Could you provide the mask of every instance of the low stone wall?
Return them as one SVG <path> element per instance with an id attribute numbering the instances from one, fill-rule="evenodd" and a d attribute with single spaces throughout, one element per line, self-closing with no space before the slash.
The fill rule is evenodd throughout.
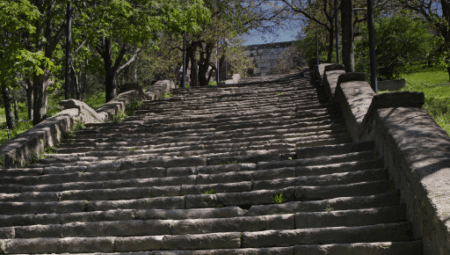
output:
<path id="1" fill-rule="evenodd" d="M 355 73 L 340 74 L 332 79 L 331 71 L 325 71 L 325 65 L 315 67 L 316 77 L 312 76 L 312 81 L 321 81 L 320 86 L 326 86 L 325 90 L 333 91 L 332 86 L 336 88 L 331 100 L 341 107 L 347 125 L 354 141 L 375 141 L 379 154 L 384 157 L 385 165 L 401 194 L 402 203 L 407 204 L 407 218 L 413 222 L 415 239 L 423 238 L 423 247 L 425 255 L 450 254 L 450 138 L 422 108 L 425 96 L 421 93 L 400 92 L 378 95 L 374 92 L 361 74 Z"/>
<path id="2" fill-rule="evenodd" d="M 112 119 L 112 116 L 120 111 L 125 111 L 125 108 L 132 99 L 141 100 L 156 100 L 164 97 L 164 92 L 168 92 L 175 87 L 173 81 L 165 80 L 156 83 L 144 93 L 142 90 L 132 90 L 121 93 L 109 102 L 96 111 L 92 109 L 83 102 L 76 100 L 64 100 L 59 103 L 67 109 L 60 112 L 55 116 L 49 118 L 27 131 L 8 142 L 0 146 L 0 164 L 3 169 L 24 167 L 32 161 L 33 157 L 43 152 L 45 147 L 57 145 L 65 133 L 69 132 L 77 120 L 83 123 L 104 122 Z"/>

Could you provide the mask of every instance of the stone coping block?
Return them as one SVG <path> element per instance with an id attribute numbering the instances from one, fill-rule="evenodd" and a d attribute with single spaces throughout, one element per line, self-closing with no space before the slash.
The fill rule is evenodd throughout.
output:
<path id="1" fill-rule="evenodd" d="M 176 88 L 175 83 L 171 80 L 161 80 L 159 81 L 158 81 L 150 87 L 149 87 L 145 93 L 146 96 L 151 100 L 163 99 L 164 97 L 164 93 L 169 93 L 171 90 Z"/>
<path id="2" fill-rule="evenodd" d="M 75 99 L 63 100 L 59 103 L 66 109 L 52 117 L 48 118 L 32 128 L 0 146 L 0 167 L 4 169 L 13 168 L 20 168 L 25 166 L 31 162 L 34 158 L 43 153 L 45 147 L 57 145 L 65 133 L 69 132 L 77 120 L 83 123 L 102 122 L 110 120 L 112 116 L 120 111 L 125 111 L 125 107 L 129 104 L 132 99 L 141 100 L 152 100 L 164 97 L 164 92 L 168 92 L 175 87 L 173 81 L 166 80 L 156 82 L 145 94 L 141 89 L 137 90 L 131 90 L 118 95 L 102 107 L 95 111 L 86 104 Z"/>
<path id="3" fill-rule="evenodd" d="M 232 79 L 227 80 L 226 79 L 225 84 L 235 84 L 239 83 L 239 82 L 241 78 L 240 74 L 234 74 L 232 77 Z"/>
<path id="4" fill-rule="evenodd" d="M 311 82 L 316 84 L 318 85 L 322 85 L 322 78 L 324 77 L 325 71 L 325 66 L 332 65 L 331 63 L 322 63 L 324 64 L 315 65 L 313 70 L 313 74 L 311 76 Z"/>
<path id="5" fill-rule="evenodd" d="M 334 70 L 326 71 L 325 73 L 323 81 L 323 85 L 325 89 L 325 91 L 330 101 L 333 101 L 334 96 L 336 91 L 337 83 L 338 85 L 338 80 L 340 76 L 345 74 L 345 70 L 337 69 L 332 69 Z M 326 69 L 331 66 L 326 66 L 325 69 Z"/>
<path id="6" fill-rule="evenodd" d="M 327 71 L 340 70 L 345 70 L 345 69 L 344 65 L 340 64 L 329 64 L 331 65 L 326 65 L 324 68 L 324 73 L 329 72 Z"/>
<path id="7" fill-rule="evenodd" d="M 406 86 L 406 79 L 404 78 L 396 80 L 379 81 L 378 84 L 378 90 L 381 91 L 385 91 L 385 90 L 389 91 L 393 91 L 398 90 Z"/>
<path id="8" fill-rule="evenodd" d="M 421 109 L 424 103 L 425 99 L 424 93 L 420 92 L 394 92 L 392 93 L 387 93 L 376 95 L 374 96 L 361 125 L 360 131 L 365 130 L 368 123 L 370 119 L 371 113 L 377 110 L 377 109 L 399 107 L 415 107 Z M 358 136 L 362 136 L 362 132 L 361 134 Z"/>
<path id="9" fill-rule="evenodd" d="M 341 83 L 352 81 L 366 81 L 366 74 L 361 72 L 351 72 L 349 73 L 345 73 L 340 75 L 337 82 L 337 86 L 340 86 Z"/>

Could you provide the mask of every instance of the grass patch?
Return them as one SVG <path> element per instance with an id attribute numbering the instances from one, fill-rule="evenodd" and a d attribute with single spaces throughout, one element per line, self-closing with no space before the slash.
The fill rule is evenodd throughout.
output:
<path id="1" fill-rule="evenodd" d="M 406 86 L 399 91 L 408 91 L 423 92 L 425 95 L 425 102 L 423 109 L 429 113 L 435 120 L 439 126 L 441 126 L 450 136 L 450 86 L 448 73 L 446 71 L 443 67 L 428 67 L 416 66 L 411 73 L 403 74 L 399 78 L 406 78 Z M 384 91 L 379 93 L 385 93 Z"/>
<path id="2" fill-rule="evenodd" d="M 209 195 L 218 193 L 212 188 L 211 189 L 204 192 L 203 194 Z"/>
<path id="3" fill-rule="evenodd" d="M 120 122 L 124 120 L 128 117 L 126 113 L 124 111 L 120 110 L 120 111 L 112 116 L 112 121 L 115 122 Z"/>
<path id="4" fill-rule="evenodd" d="M 130 102 L 126 107 L 126 111 L 125 111 L 128 116 L 135 115 L 136 110 L 142 105 L 142 101 L 137 100 L 133 98 L 132 98 Z"/>
<path id="5" fill-rule="evenodd" d="M 213 81 L 215 82 L 209 82 L 208 86 L 217 86 L 217 81 Z"/>
<path id="6" fill-rule="evenodd" d="M 130 151 L 135 151 L 139 149 L 137 148 L 128 148 L 128 151 L 132 152 Z"/>
<path id="7" fill-rule="evenodd" d="M 173 96 L 174 95 L 169 92 L 164 92 L 164 98 L 169 98 Z"/>
<path id="8" fill-rule="evenodd" d="M 238 161 L 236 160 L 234 161 L 230 161 L 222 163 L 216 162 L 216 165 L 220 165 L 233 164 L 238 164 Z"/>
<path id="9" fill-rule="evenodd" d="M 281 194 L 276 195 L 273 197 L 272 198 L 273 203 L 277 204 L 281 204 L 287 201 L 288 200 L 284 197 L 283 193 L 279 193 Z"/>
<path id="10" fill-rule="evenodd" d="M 285 93 L 281 92 L 276 93 L 277 96 L 283 95 Z"/>

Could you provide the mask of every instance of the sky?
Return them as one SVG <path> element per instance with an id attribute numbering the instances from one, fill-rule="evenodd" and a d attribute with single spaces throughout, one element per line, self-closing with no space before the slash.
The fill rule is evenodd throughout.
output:
<path id="1" fill-rule="evenodd" d="M 247 40 L 245 44 L 246 45 L 265 44 L 270 43 L 283 42 L 296 40 L 296 37 L 301 28 L 299 26 L 298 29 L 282 30 L 281 30 L 277 33 L 280 35 L 276 36 L 271 34 L 263 34 L 252 31 L 250 31 L 249 35 L 245 35 Z"/>

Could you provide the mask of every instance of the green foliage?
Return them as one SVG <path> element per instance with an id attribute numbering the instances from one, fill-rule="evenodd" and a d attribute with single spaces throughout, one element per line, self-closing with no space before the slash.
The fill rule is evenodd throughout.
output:
<path id="1" fill-rule="evenodd" d="M 211 189 L 204 192 L 204 194 L 208 195 L 211 194 L 215 194 L 218 192 L 214 192 L 216 191 L 212 188 Z"/>
<path id="2" fill-rule="evenodd" d="M 379 79 L 386 80 L 399 77 L 400 73 L 405 72 L 409 66 L 425 58 L 432 49 L 431 46 L 433 41 L 433 37 L 426 22 L 420 18 L 414 16 L 409 13 L 404 14 L 377 18 L 375 27 L 376 41 L 376 48 Z M 368 33 L 366 29 L 362 31 L 362 39 L 355 41 L 355 62 L 356 70 L 363 71 L 367 74 L 370 74 L 369 59 L 369 52 Z"/>
<path id="3" fill-rule="evenodd" d="M 417 69 L 412 73 L 406 74 L 402 74 L 400 78 L 406 78 L 407 82 L 406 87 L 402 88 L 401 91 L 410 91 L 423 92 L 425 95 L 425 102 L 423 109 L 429 113 L 435 120 L 439 126 L 441 126 L 450 136 L 450 84 L 448 81 L 448 74 L 443 66 L 433 67 L 429 67 L 417 66 Z"/>
<path id="4" fill-rule="evenodd" d="M 142 101 L 137 100 L 134 98 L 132 98 L 130 102 L 126 107 L 125 113 L 129 116 L 134 115 L 137 109 L 142 105 Z"/>
<path id="5" fill-rule="evenodd" d="M 238 164 L 238 161 L 236 160 L 232 161 L 230 161 L 223 163 L 216 162 L 216 165 L 220 165 L 233 164 Z"/>
<path id="6" fill-rule="evenodd" d="M 303 32 L 299 35 L 299 39 L 295 43 L 297 50 L 304 56 L 309 67 L 312 68 L 316 65 L 316 32 L 311 29 L 303 28 Z M 327 37 L 326 31 L 322 31 L 319 34 L 319 57 L 321 64 L 327 57 L 327 49 L 328 51 L 327 42 L 323 41 Z M 333 51 L 333 58 L 332 63 L 335 58 L 335 51 Z"/>
<path id="7" fill-rule="evenodd" d="M 285 94 L 282 92 L 277 92 L 276 95 L 279 96 Z"/>
<path id="8" fill-rule="evenodd" d="M 135 151 L 139 149 L 137 148 L 128 148 L 128 151 L 132 152 L 130 151 Z"/>
<path id="9" fill-rule="evenodd" d="M 281 194 L 276 195 L 273 197 L 272 198 L 273 203 L 277 204 L 281 204 L 287 201 L 288 200 L 284 197 L 283 193 L 279 193 Z"/>
<path id="10" fill-rule="evenodd" d="M 213 81 L 215 82 L 209 82 L 209 84 L 207 85 L 212 86 L 217 86 L 217 81 Z"/>
<path id="11" fill-rule="evenodd" d="M 115 122 L 121 122 L 127 118 L 128 117 L 126 113 L 124 111 L 120 110 L 120 111 L 112 116 L 112 121 Z"/>
<path id="12" fill-rule="evenodd" d="M 164 92 L 164 98 L 169 98 L 173 96 L 174 95 L 169 92 Z"/>
<path id="13" fill-rule="evenodd" d="M 45 154 L 52 154 L 56 153 L 56 149 L 55 151 L 56 148 L 52 146 L 47 146 L 44 150 Z"/>

